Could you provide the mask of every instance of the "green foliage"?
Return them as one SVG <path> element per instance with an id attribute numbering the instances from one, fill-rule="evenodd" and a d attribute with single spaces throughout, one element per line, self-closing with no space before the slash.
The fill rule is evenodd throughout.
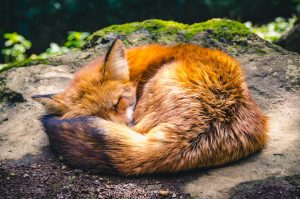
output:
<path id="1" fill-rule="evenodd" d="M 5 59 L 5 64 L 0 64 L 0 72 L 10 69 L 10 68 L 21 67 L 34 64 L 38 64 L 42 63 L 47 64 L 47 58 L 52 56 L 59 55 L 69 52 L 70 50 L 78 48 L 82 46 L 89 35 L 89 33 L 85 32 L 77 32 L 73 31 L 68 33 L 67 41 L 65 43 L 63 47 L 55 43 L 50 43 L 50 47 L 46 49 L 43 53 L 37 55 L 32 53 L 28 59 L 26 55 L 26 51 L 31 48 L 31 42 L 27 40 L 22 36 L 16 33 L 8 33 L 4 34 L 4 38 L 7 39 L 5 43 L 6 48 L 1 51 Z"/>
<path id="2" fill-rule="evenodd" d="M 4 68 L 10 67 L 15 65 L 19 63 L 22 65 L 23 61 L 27 59 L 26 51 L 31 48 L 31 42 L 25 39 L 23 36 L 16 33 L 6 33 L 3 38 L 7 39 L 5 43 L 6 48 L 1 51 L 3 55 L 6 63 L 10 64 L 0 64 L 0 72 Z M 70 31 L 68 34 L 67 40 L 63 47 L 55 43 L 50 43 L 50 47 L 48 48 L 42 53 L 38 55 L 34 54 L 31 55 L 28 60 L 30 61 L 35 60 L 45 59 L 55 55 L 60 55 L 68 52 L 72 49 L 81 48 L 90 34 L 91 33 L 85 32 Z"/>
<path id="3" fill-rule="evenodd" d="M 283 17 L 278 17 L 273 21 L 267 24 L 260 26 L 253 26 L 251 22 L 246 22 L 245 25 L 253 30 L 254 34 L 255 33 L 262 38 L 270 42 L 274 42 L 278 40 L 285 32 L 292 28 L 297 18 L 295 17 L 287 19 L 281 18 Z"/>
<path id="4" fill-rule="evenodd" d="M 66 46 L 68 48 L 79 48 L 83 46 L 85 42 L 85 41 L 90 34 L 91 33 L 85 32 L 71 31 L 68 33 L 67 42 L 65 42 L 64 46 Z"/>
<path id="5" fill-rule="evenodd" d="M 4 54 L 4 58 L 5 62 L 11 62 L 24 60 L 26 57 L 26 51 L 31 48 L 32 45 L 30 41 L 25 39 L 23 36 L 18 34 L 14 32 L 15 33 L 6 33 L 5 32 L 4 37 L 6 40 L 5 45 L 4 43 L 5 47 L 2 51 L 3 56 Z"/>
<path id="6" fill-rule="evenodd" d="M 50 43 L 50 47 L 46 49 L 47 50 L 39 55 L 33 55 L 30 57 L 34 59 L 37 58 L 47 58 L 54 55 L 60 55 L 68 52 L 72 49 L 74 49 L 79 48 L 83 46 L 87 38 L 90 34 L 91 33 L 86 32 L 70 31 L 68 34 L 67 40 L 64 44 L 64 46 L 59 46 L 58 44 L 54 43 Z"/>
<path id="7" fill-rule="evenodd" d="M 50 47 L 46 49 L 46 51 L 38 55 L 31 55 L 32 60 L 33 59 L 40 58 L 47 58 L 56 55 L 60 55 L 68 52 L 72 49 L 74 49 L 82 47 L 85 42 L 85 41 L 90 34 L 91 33 L 86 32 L 70 31 L 68 34 L 67 40 L 64 44 L 64 46 L 59 46 L 58 44 L 54 43 L 50 43 Z"/>
<path id="8" fill-rule="evenodd" d="M 38 55 L 37 55 L 34 54 L 29 57 L 33 59 L 43 58 L 47 58 L 52 56 L 59 55 L 66 53 L 70 51 L 70 49 L 64 46 L 59 46 L 58 44 L 54 43 L 50 43 L 50 47 L 46 49 L 46 51 Z"/>

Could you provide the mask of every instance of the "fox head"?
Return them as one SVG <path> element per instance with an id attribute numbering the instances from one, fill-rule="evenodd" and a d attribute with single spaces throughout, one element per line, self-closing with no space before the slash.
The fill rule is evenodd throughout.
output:
<path id="1" fill-rule="evenodd" d="M 132 119 L 133 110 L 136 100 L 136 92 L 134 83 L 130 82 L 129 75 L 129 67 L 127 62 L 125 49 L 122 43 L 119 39 L 116 39 L 106 54 L 104 58 L 92 62 L 76 73 L 72 82 L 68 88 L 62 93 L 50 95 L 40 95 L 32 96 L 33 99 L 43 104 L 49 113 L 59 115 L 65 118 L 80 116 L 87 116 L 91 115 L 114 121 L 120 123 L 129 124 Z"/>

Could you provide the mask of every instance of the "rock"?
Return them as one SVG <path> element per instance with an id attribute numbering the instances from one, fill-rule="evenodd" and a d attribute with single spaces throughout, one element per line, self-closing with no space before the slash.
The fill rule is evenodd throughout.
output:
<path id="1" fill-rule="evenodd" d="M 8 114 L 6 113 L 4 113 L 0 115 L 0 124 L 8 120 Z M 2 106 L 1 106 L 2 108 L 4 107 Z M 0 107 L 0 109 L 1 109 L 1 108 Z"/>
<path id="2" fill-rule="evenodd" d="M 12 106 L 16 103 L 26 102 L 25 101 L 25 100 L 22 95 L 22 94 L 19 93 L 14 91 L 7 87 L 5 78 L 0 77 L 0 104 L 2 108 L 3 109 L 7 107 L 11 107 Z M 6 121 L 7 119 L 7 117 L 3 116 L 1 117 L 0 118 L 0 123 L 2 119 L 2 121 Z"/>
<path id="3" fill-rule="evenodd" d="M 79 67 L 95 57 L 103 54 L 117 36 L 121 38 L 127 47 L 142 45 L 157 42 L 167 44 L 187 42 L 211 48 L 218 48 L 237 58 L 240 62 L 244 70 L 246 81 L 257 103 L 270 118 L 270 141 L 268 145 L 262 152 L 242 160 L 237 163 L 214 169 L 202 171 L 195 171 L 191 174 L 187 173 L 172 177 L 168 183 L 177 186 L 168 194 L 181 190 L 196 198 L 227 198 L 230 189 L 237 184 L 251 180 L 260 179 L 271 176 L 292 175 L 299 173 L 300 141 L 299 123 L 300 119 L 299 111 L 300 103 L 300 58 L 299 54 L 285 50 L 275 45 L 268 43 L 249 31 L 243 24 L 229 20 L 212 19 L 206 22 L 189 25 L 158 20 L 149 20 L 142 22 L 111 26 L 98 31 L 91 35 L 84 48 L 64 55 L 53 57 L 49 59 L 12 65 L 1 70 L 0 81 L 0 159 L 6 166 L 8 161 L 14 165 L 26 163 L 30 165 L 35 158 L 49 156 L 49 144 L 38 119 L 44 112 L 43 106 L 29 98 L 35 94 L 60 93 L 68 84 L 73 74 Z M 132 189 L 144 190 L 152 192 L 161 190 L 161 184 L 160 179 L 150 180 L 145 176 L 149 183 L 143 183 L 142 188 L 137 186 L 144 180 L 136 179 L 131 179 L 135 185 Z M 56 163 L 57 159 L 50 155 L 51 163 L 55 162 L 54 167 L 48 166 L 54 171 L 48 177 L 55 176 L 59 172 L 68 172 L 61 169 L 61 163 Z M 83 175 L 86 171 L 76 170 L 71 173 L 77 176 L 74 180 L 84 178 L 80 185 L 85 188 L 84 183 L 92 177 Z M 105 183 L 117 185 L 125 178 L 116 179 L 104 177 Z M 1 182 L 9 184 L 13 176 L 5 176 Z M 110 188 L 105 187 L 105 194 L 112 192 Z M 9 193 L 14 191 L 23 194 L 20 190 L 16 188 Z M 155 184 L 158 180 L 157 188 L 147 184 Z M 142 197 L 133 192 L 130 196 Z M 29 194 L 21 197 L 29 198 L 33 196 Z M 176 192 L 176 197 L 185 197 Z M 129 190 L 132 188 L 127 186 L 123 189 Z M 39 182 L 36 177 L 32 182 Z M 0 170 L 0 180 L 2 174 L 1 165 Z M 102 195 L 105 198 L 113 195 Z M 96 180 L 92 178 L 91 185 Z M 175 179 L 181 179 L 178 183 Z M 41 168 L 35 170 L 40 172 Z M 25 175 L 23 171 L 20 176 Z"/>
<path id="4" fill-rule="evenodd" d="M 94 184 L 99 185 L 100 183 L 100 181 L 99 180 L 95 180 L 94 183 Z"/>
<path id="5" fill-rule="evenodd" d="M 167 190 L 160 190 L 159 193 L 160 196 L 167 196 L 171 193 Z"/>
<path id="6" fill-rule="evenodd" d="M 300 53 L 300 19 L 298 18 L 293 27 L 277 41 L 276 44 L 286 49 Z"/>
<path id="7" fill-rule="evenodd" d="M 22 176 L 25 178 L 29 178 L 29 174 L 26 173 Z"/>
<path id="8" fill-rule="evenodd" d="M 155 184 L 153 185 L 147 185 L 147 189 L 150 190 L 158 190 L 163 186 L 160 184 Z"/>
<path id="9" fill-rule="evenodd" d="M 34 169 L 38 168 L 38 165 L 37 164 L 33 164 L 32 163 L 31 168 Z"/>

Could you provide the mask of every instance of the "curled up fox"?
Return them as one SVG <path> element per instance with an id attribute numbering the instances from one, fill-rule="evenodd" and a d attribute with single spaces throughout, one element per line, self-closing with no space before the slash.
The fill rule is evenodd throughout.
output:
<path id="1" fill-rule="evenodd" d="M 176 172 L 199 168 L 220 166 L 240 159 L 262 149 L 267 141 L 267 118 L 261 111 L 252 98 L 245 82 L 241 68 L 237 61 L 219 50 L 207 49 L 191 44 L 184 44 L 169 46 L 155 44 L 132 48 L 126 50 L 121 41 L 116 39 L 104 57 L 95 60 L 78 71 L 68 88 L 60 94 L 33 96 L 33 98 L 45 105 L 49 114 L 41 118 L 45 131 L 49 138 L 52 149 L 63 157 L 66 162 L 74 167 L 108 173 L 115 173 L 128 176 L 166 172 Z"/>

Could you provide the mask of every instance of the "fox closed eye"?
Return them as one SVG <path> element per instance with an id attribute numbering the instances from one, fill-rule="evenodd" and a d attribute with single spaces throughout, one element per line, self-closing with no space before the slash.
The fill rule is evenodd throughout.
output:
<path id="1" fill-rule="evenodd" d="M 122 96 L 118 99 L 117 103 L 115 103 L 113 107 L 114 107 L 115 112 L 119 113 L 123 113 L 125 111 L 130 107 L 135 105 L 135 99 L 130 99 L 130 97 L 126 97 Z"/>
<path id="2" fill-rule="evenodd" d="M 121 112 L 119 111 L 124 110 L 125 106 L 127 106 L 127 102 L 126 98 L 121 96 L 121 98 L 120 96 L 117 102 L 114 106 L 114 111 L 117 112 Z"/>

